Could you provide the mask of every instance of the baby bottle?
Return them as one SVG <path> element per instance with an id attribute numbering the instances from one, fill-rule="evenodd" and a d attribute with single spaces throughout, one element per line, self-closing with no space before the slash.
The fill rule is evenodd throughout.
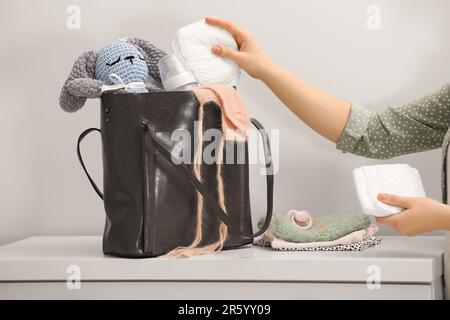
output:
<path id="1" fill-rule="evenodd" d="M 158 65 L 159 70 L 161 77 L 162 83 L 165 90 L 170 91 L 188 91 L 197 86 L 196 80 L 194 76 L 175 55 L 167 55 L 159 60 Z"/>

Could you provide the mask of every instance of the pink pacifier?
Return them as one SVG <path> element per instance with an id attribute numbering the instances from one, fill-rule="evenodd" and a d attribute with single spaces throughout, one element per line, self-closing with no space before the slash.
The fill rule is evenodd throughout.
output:
<path id="1" fill-rule="evenodd" d="M 290 219 L 292 223 L 296 226 L 301 229 L 308 229 L 312 226 L 313 222 L 313 219 L 309 212 L 305 210 L 300 211 L 294 210 L 290 210 L 287 214 L 288 219 Z"/>

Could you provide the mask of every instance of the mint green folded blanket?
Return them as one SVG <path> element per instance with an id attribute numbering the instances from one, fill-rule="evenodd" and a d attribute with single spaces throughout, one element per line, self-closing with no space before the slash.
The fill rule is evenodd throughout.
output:
<path id="1" fill-rule="evenodd" d="M 303 243 L 329 241 L 333 241 L 355 231 L 367 228 L 371 223 L 370 219 L 367 215 L 357 214 L 339 213 L 321 217 L 313 218 L 313 225 L 308 229 L 300 229 L 295 225 L 285 216 L 274 214 L 269 230 L 272 234 L 274 236 L 289 242 Z M 262 226 L 262 221 L 258 224 Z"/>

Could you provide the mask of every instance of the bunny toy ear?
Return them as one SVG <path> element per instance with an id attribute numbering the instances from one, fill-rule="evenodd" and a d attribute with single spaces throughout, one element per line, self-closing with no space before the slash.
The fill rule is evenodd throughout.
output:
<path id="1" fill-rule="evenodd" d="M 62 109 L 68 112 L 74 112 L 83 107 L 87 98 L 97 98 L 101 96 L 101 87 L 104 83 L 102 81 L 94 79 L 95 65 L 97 58 L 97 52 L 91 51 L 82 54 L 75 62 L 67 80 L 65 82 L 60 95 L 59 102 Z"/>
<path id="2" fill-rule="evenodd" d="M 167 55 L 167 53 L 145 40 L 137 38 L 129 38 L 127 39 L 123 39 L 127 42 L 137 47 L 143 54 L 149 71 L 149 75 L 154 79 L 158 81 L 161 81 L 158 65 L 159 60 L 163 57 Z"/>

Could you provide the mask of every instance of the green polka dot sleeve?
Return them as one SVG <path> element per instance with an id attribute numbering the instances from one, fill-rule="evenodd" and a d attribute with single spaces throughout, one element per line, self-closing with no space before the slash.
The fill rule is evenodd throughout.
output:
<path id="1" fill-rule="evenodd" d="M 389 159 L 397 156 L 440 148 L 444 137 L 450 126 L 450 82 L 440 90 L 415 101 L 399 107 L 390 107 L 381 113 L 372 112 L 356 104 L 353 104 L 348 122 L 344 131 L 337 144 L 339 150 L 361 156 L 378 159 Z"/>

